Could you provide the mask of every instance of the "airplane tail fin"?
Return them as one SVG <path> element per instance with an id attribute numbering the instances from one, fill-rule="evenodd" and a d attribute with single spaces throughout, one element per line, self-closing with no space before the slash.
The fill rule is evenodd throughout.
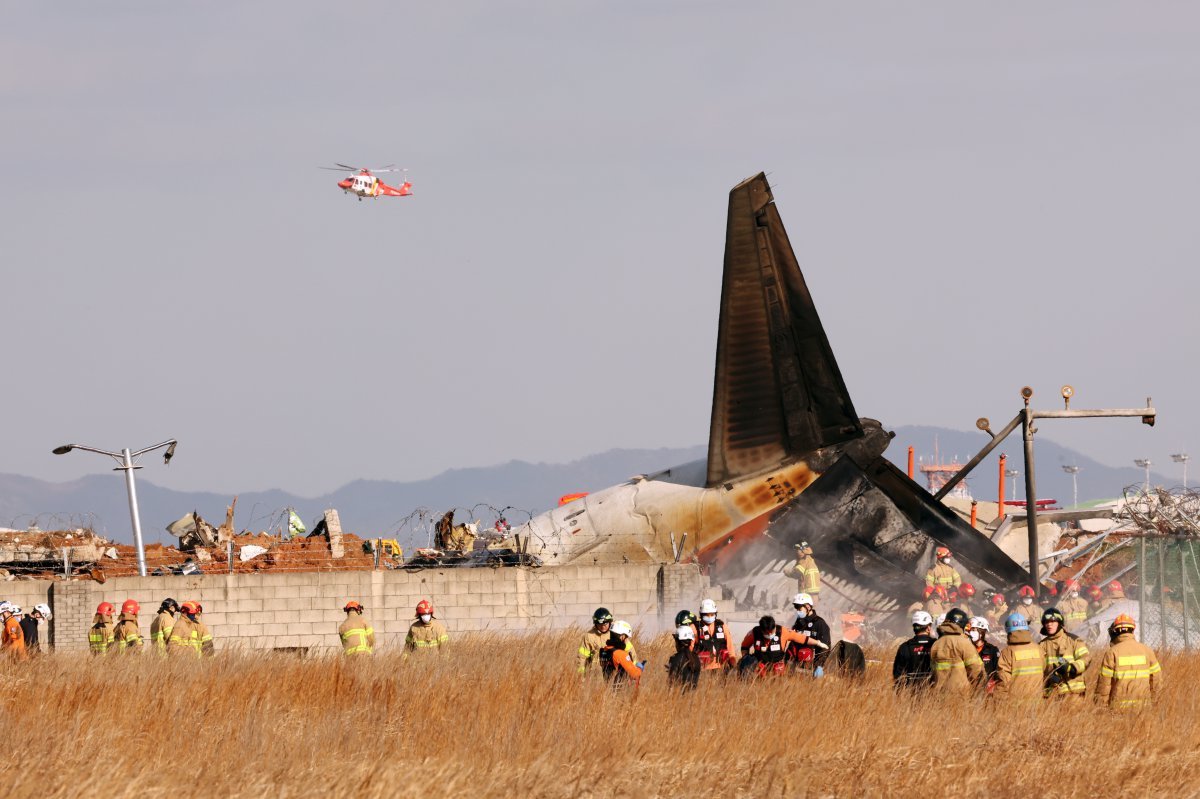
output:
<path id="1" fill-rule="evenodd" d="M 863 436 L 863 431 L 774 202 L 765 174 L 760 173 L 735 186 L 730 193 L 708 461 L 707 484 L 711 486 L 767 470 L 789 458 Z"/>

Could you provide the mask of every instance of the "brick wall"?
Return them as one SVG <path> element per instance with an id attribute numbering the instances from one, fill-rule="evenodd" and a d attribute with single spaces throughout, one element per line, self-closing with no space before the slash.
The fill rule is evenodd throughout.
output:
<path id="1" fill-rule="evenodd" d="M 363 602 L 380 646 L 400 645 L 407 631 L 417 601 L 429 597 L 451 632 L 561 629 L 576 624 L 588 624 L 594 608 L 603 604 L 617 616 L 650 632 L 665 629 L 679 607 L 695 607 L 709 584 L 694 565 L 625 564 L 565 567 L 342 572 L 114 578 L 101 585 L 93 581 L 51 582 L 52 631 L 55 647 L 70 650 L 87 649 L 86 636 L 96 606 L 105 599 L 118 607 L 129 597 L 142 606 L 141 621 L 144 636 L 162 599 L 197 600 L 205 607 L 204 617 L 219 648 L 339 647 L 336 627 L 345 617 L 340 608 L 351 598 Z"/>

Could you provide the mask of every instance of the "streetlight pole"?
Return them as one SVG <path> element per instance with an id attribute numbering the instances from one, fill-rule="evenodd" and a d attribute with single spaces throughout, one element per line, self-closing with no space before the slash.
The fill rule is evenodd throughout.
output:
<path id="1" fill-rule="evenodd" d="M 1013 470 L 1006 470 L 1005 475 L 1012 479 L 1012 499 L 1015 501 L 1017 497 L 1017 478 L 1020 474 L 1020 470 Z"/>
<path id="2" fill-rule="evenodd" d="M 75 449 L 97 453 L 113 458 L 119 464 L 113 471 L 125 471 L 133 535 L 137 558 L 138 574 L 145 578 L 147 571 L 138 507 L 134 471 L 143 467 L 134 463 L 134 459 L 146 453 L 165 447 L 164 465 L 168 465 L 175 452 L 177 440 L 172 439 L 135 451 L 125 448 L 118 453 L 83 445 L 73 444 L 56 447 L 52 452 L 57 455 L 66 454 Z"/>
<path id="3" fill-rule="evenodd" d="M 1076 465 L 1063 465 L 1062 468 L 1064 472 L 1068 473 L 1072 476 L 1073 494 L 1073 507 L 1078 508 L 1077 474 L 1081 468 Z"/>
<path id="4" fill-rule="evenodd" d="M 1171 455 L 1171 457 L 1174 462 L 1182 464 L 1183 468 L 1183 488 L 1187 489 L 1187 463 L 1190 456 L 1186 453 L 1176 453 Z"/>
<path id="5" fill-rule="evenodd" d="M 1153 464 L 1150 459 L 1135 459 L 1134 464 L 1145 469 L 1145 490 L 1147 494 L 1150 492 L 1150 469 Z"/>

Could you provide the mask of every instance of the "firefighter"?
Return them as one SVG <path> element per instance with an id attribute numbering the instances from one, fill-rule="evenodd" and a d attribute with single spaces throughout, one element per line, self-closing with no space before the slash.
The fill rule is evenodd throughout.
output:
<path id="1" fill-rule="evenodd" d="M 987 635 L 991 626 L 985 618 L 976 616 L 971 618 L 966 629 L 967 636 L 971 639 L 983 664 L 985 682 L 989 693 L 993 690 L 996 679 L 998 664 L 999 652 L 998 648 L 987 640 Z"/>
<path id="2" fill-rule="evenodd" d="M 88 633 L 89 649 L 94 656 L 102 656 L 108 653 L 113 641 L 113 624 L 112 617 L 115 609 L 111 603 L 101 602 L 98 606 L 93 619 L 93 624 Z"/>
<path id="3" fill-rule="evenodd" d="M 694 630 L 688 626 L 682 626 L 677 628 L 673 637 L 675 642 L 676 650 L 669 660 L 666 666 L 669 682 L 673 685 L 679 686 L 683 691 L 693 690 L 697 687 L 699 675 L 704 668 L 702 660 L 693 649 L 696 642 Z M 703 614 L 704 607 L 702 603 L 701 609 Z"/>
<path id="4" fill-rule="evenodd" d="M 929 569 L 925 577 L 925 598 L 930 597 L 936 586 L 942 586 L 946 591 L 946 596 L 948 600 L 950 588 L 957 589 L 962 583 L 960 574 L 950 565 L 951 553 L 948 548 L 939 546 L 935 551 L 936 564 Z"/>
<path id="5" fill-rule="evenodd" d="M 165 654 L 167 641 L 175 622 L 176 615 L 179 611 L 179 604 L 172 598 L 166 598 L 162 602 L 155 618 L 151 625 L 151 640 L 155 650 Z"/>
<path id="6" fill-rule="evenodd" d="M 1099 585 L 1093 584 L 1087 589 L 1088 608 L 1089 618 L 1099 614 L 1105 609 L 1103 591 Z"/>
<path id="7" fill-rule="evenodd" d="M 449 642 L 448 632 L 443 623 L 434 617 L 434 604 L 425 598 L 418 602 L 415 610 L 416 618 L 409 628 L 404 644 L 406 653 L 418 651 L 426 652 L 433 651 L 438 651 L 448 646 Z"/>
<path id="8" fill-rule="evenodd" d="M 1026 618 L 1028 625 L 1032 629 L 1040 625 L 1043 609 L 1035 603 L 1036 593 L 1033 587 L 1029 585 L 1022 585 L 1018 592 L 1019 598 L 1019 604 L 1013 609 L 1017 612 L 1022 613 Z"/>
<path id="9" fill-rule="evenodd" d="M 948 589 L 942 585 L 936 585 L 927 595 L 924 607 L 925 611 L 935 618 L 944 615 L 952 607 L 949 603 L 949 596 Z"/>
<path id="10" fill-rule="evenodd" d="M 825 662 L 832 642 L 829 626 L 815 611 L 813 598 L 804 592 L 793 596 L 793 606 L 797 614 L 791 629 L 804 634 L 810 641 L 816 641 L 824 645 L 820 647 L 809 644 L 800 645 L 794 644 L 789 646 L 787 652 L 795 666 L 801 669 L 813 671 L 815 676 L 823 676 Z"/>
<path id="11" fill-rule="evenodd" d="M 977 617 L 983 610 L 975 605 L 976 590 L 973 584 L 969 583 L 963 583 L 958 590 L 957 599 L 953 600 L 953 604 L 961 609 L 970 617 Z"/>
<path id="12" fill-rule="evenodd" d="M 1072 631 L 1078 629 L 1084 625 L 1088 617 L 1089 604 L 1086 599 L 1079 596 L 1080 585 L 1077 580 L 1070 579 L 1065 582 L 1064 589 L 1064 597 L 1059 606 L 1063 613 L 1067 630 Z"/>
<path id="13" fill-rule="evenodd" d="M 1043 656 L 1044 666 L 1044 682 L 1046 696 L 1076 696 L 1083 699 L 1085 692 L 1084 672 L 1086 668 L 1089 651 L 1084 640 L 1066 631 L 1064 614 L 1055 607 L 1050 607 L 1041 615 L 1041 631 L 1042 639 L 1039 645 Z"/>
<path id="14" fill-rule="evenodd" d="M 3 621 L 3 626 L 0 632 L 0 649 L 10 658 L 23 660 L 27 658 L 24 634 L 20 622 L 21 608 L 4 601 L 0 606 L 0 617 Z"/>
<path id="15" fill-rule="evenodd" d="M 821 588 L 821 576 L 820 571 L 813 557 L 813 549 L 807 541 L 802 541 L 795 545 L 796 555 L 795 561 L 787 566 L 784 571 L 785 575 L 796 578 L 798 592 L 810 594 L 814 600 L 818 599 Z"/>
<path id="16" fill-rule="evenodd" d="M 211 633 L 207 627 L 200 619 L 203 607 L 196 601 L 185 601 L 180 605 L 179 614 L 174 621 L 166 640 L 167 652 L 173 656 L 186 655 L 197 657 L 209 656 L 213 655 L 213 641 Z"/>
<path id="17" fill-rule="evenodd" d="M 338 627 L 338 635 L 343 647 L 343 655 L 349 657 L 372 654 L 375 643 L 374 629 L 363 615 L 364 607 L 359 601 L 351 600 L 346 603 L 343 608 L 346 618 Z"/>
<path id="18" fill-rule="evenodd" d="M 119 619 L 114 629 L 112 647 L 119 654 L 131 654 L 135 651 L 140 653 L 143 642 L 140 632 L 138 621 L 139 605 L 135 600 L 127 599 L 122 605 Z"/>
<path id="19" fill-rule="evenodd" d="M 988 600 L 988 608 L 984 616 L 987 620 L 990 627 L 995 627 L 999 629 L 1003 629 L 1005 620 L 1008 614 L 1008 607 L 1004 595 L 998 592 L 993 592 Z"/>
<path id="20" fill-rule="evenodd" d="M 974 645 L 964 632 L 969 620 L 961 609 L 954 608 L 947 613 L 945 621 L 937 627 L 938 637 L 929 651 L 935 687 L 943 692 L 967 694 L 983 680 L 983 665 Z"/>
<path id="21" fill-rule="evenodd" d="M 721 670 L 731 668 L 736 662 L 737 658 L 730 645 L 731 634 L 724 621 L 718 618 L 716 603 L 711 599 L 703 599 L 700 605 L 700 619 L 697 627 L 678 626 L 677 631 L 687 627 L 693 631 L 693 649 L 704 670 Z"/>
<path id="22" fill-rule="evenodd" d="M 1096 702 L 1114 709 L 1129 709 L 1139 707 L 1156 698 L 1161 682 L 1161 667 L 1153 650 L 1134 638 L 1135 623 L 1132 617 L 1126 614 L 1119 614 L 1108 627 L 1111 645 L 1101 660 L 1095 695 Z"/>
<path id="23" fill-rule="evenodd" d="M 1126 597 L 1123 590 L 1123 586 L 1118 580 L 1114 579 L 1109 582 L 1105 589 L 1108 597 L 1104 600 L 1102 610 L 1106 610 L 1119 602 L 1124 601 Z"/>
<path id="24" fill-rule="evenodd" d="M 639 684 L 647 661 L 635 662 L 631 639 L 632 629 L 628 622 L 619 620 L 612 624 L 608 641 L 599 656 L 602 673 L 614 688 L 630 683 Z M 692 628 L 681 625 L 693 633 Z"/>
<path id="25" fill-rule="evenodd" d="M 933 675 L 930 660 L 930 651 L 935 640 L 932 635 L 933 617 L 925 610 L 917 610 L 912 616 L 913 637 L 901 644 L 896 654 L 893 666 L 893 678 L 896 689 L 930 687 L 933 683 Z"/>
<path id="26" fill-rule="evenodd" d="M 1043 675 L 1043 657 L 1040 647 L 1032 642 L 1032 637 L 1026 617 L 1018 612 L 1014 612 L 1005 619 L 1004 626 L 1007 636 L 1007 647 L 1000 653 L 997 670 L 997 682 L 993 695 L 999 699 L 1023 701 L 1040 700 L 1042 695 Z"/>
<path id="27" fill-rule="evenodd" d="M 577 651 L 577 672 L 584 675 L 598 660 L 598 656 L 608 640 L 613 617 L 608 608 L 600 607 L 595 610 L 592 617 L 593 628 L 585 634 Z"/>
<path id="28" fill-rule="evenodd" d="M 752 670 L 755 676 L 774 675 L 783 674 L 786 667 L 785 660 L 787 647 L 793 643 L 801 645 L 810 645 L 822 650 L 826 649 L 827 645 L 815 638 L 810 638 L 802 633 L 778 626 L 773 616 L 767 615 L 761 618 L 758 625 L 751 629 L 742 641 L 741 648 L 743 657 L 739 666 L 739 672 L 747 676 Z"/>

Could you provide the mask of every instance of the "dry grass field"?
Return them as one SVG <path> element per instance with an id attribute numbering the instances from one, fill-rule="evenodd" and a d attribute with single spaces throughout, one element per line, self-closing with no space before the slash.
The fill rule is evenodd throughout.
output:
<path id="1" fill-rule="evenodd" d="M 164 661 L 153 656 L 99 661 L 63 655 L 0 665 L 4 688 L 0 732 L 8 750 L 0 768 L 0 794 L 7 797 L 67 797 L 722 796 L 1148 797 L 1200 795 L 1199 656 L 1164 657 L 1165 690 L 1156 708 L 1117 716 L 1086 701 L 1017 709 L 984 702 L 896 697 L 890 687 L 890 652 L 859 682 L 789 678 L 760 683 L 710 681 L 686 697 L 668 689 L 663 667 L 671 642 L 664 636 L 639 648 L 652 661 L 640 691 L 615 695 L 571 672 L 577 637 L 557 634 L 516 638 L 472 636 L 444 655 L 406 661 L 392 651 L 365 661 L 224 652 L 205 662 Z"/>

